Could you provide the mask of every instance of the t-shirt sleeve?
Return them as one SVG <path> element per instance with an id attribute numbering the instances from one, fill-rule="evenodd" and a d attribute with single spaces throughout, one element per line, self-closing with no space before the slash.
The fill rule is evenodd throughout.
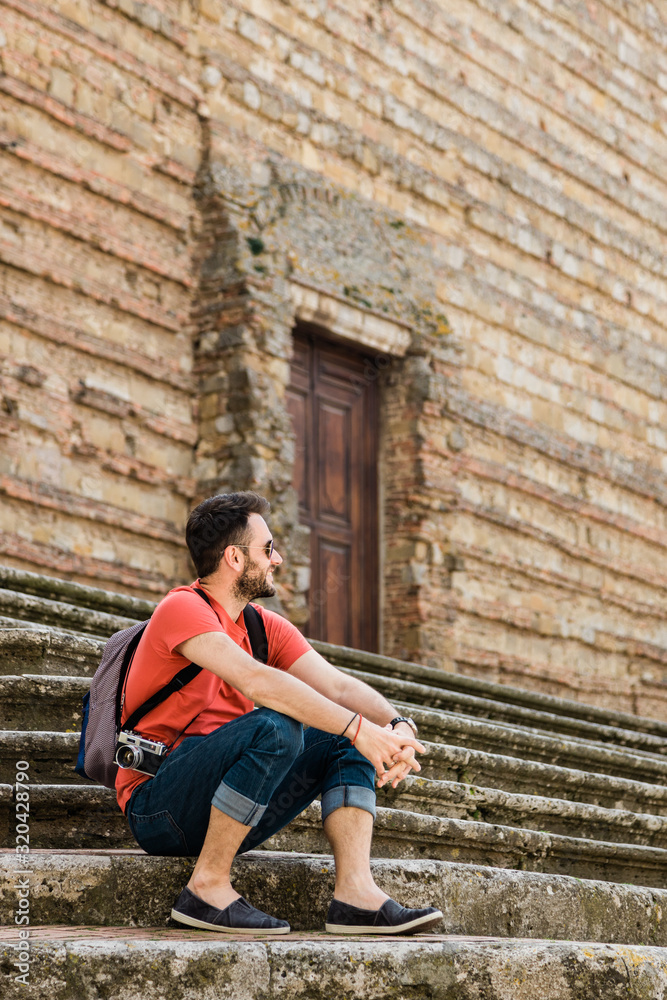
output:
<path id="1" fill-rule="evenodd" d="M 159 604 L 152 616 L 149 638 L 156 652 L 161 655 L 171 655 L 179 644 L 197 635 L 224 630 L 215 612 L 201 597 L 192 591 L 185 589 L 168 594 Z"/>
<path id="2" fill-rule="evenodd" d="M 282 616 L 263 607 L 253 604 L 262 616 L 267 634 L 268 648 L 268 660 L 270 665 L 281 670 L 288 670 L 298 658 L 313 648 L 294 625 Z"/>

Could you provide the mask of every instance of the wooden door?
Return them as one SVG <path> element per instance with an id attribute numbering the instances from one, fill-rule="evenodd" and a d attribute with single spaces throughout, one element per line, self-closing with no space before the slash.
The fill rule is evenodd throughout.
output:
<path id="1" fill-rule="evenodd" d="M 364 355 L 322 339 L 311 331 L 299 329 L 294 337 L 294 354 L 288 402 L 296 438 L 294 485 L 299 497 L 301 523 L 311 528 L 311 578 L 309 596 L 310 619 L 302 630 L 309 637 L 371 651 L 378 650 L 378 541 L 379 525 L 377 475 L 378 434 L 377 387 L 373 368 Z"/>

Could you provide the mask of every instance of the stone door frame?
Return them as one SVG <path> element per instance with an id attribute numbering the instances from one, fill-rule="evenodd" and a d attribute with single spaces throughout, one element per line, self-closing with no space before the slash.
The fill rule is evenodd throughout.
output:
<path id="1" fill-rule="evenodd" d="M 283 162 L 254 172 L 264 183 L 260 190 L 251 183 L 252 169 L 216 165 L 203 176 L 199 192 L 199 286 L 192 314 L 194 368 L 198 381 L 199 438 L 193 459 L 198 498 L 229 490 L 256 489 L 272 503 L 271 528 L 287 557 L 278 578 L 279 599 L 274 606 L 298 625 L 308 618 L 309 537 L 299 524 L 298 499 L 293 488 L 294 438 L 286 402 L 292 356 L 292 333 L 298 321 L 318 326 L 334 339 L 371 354 L 368 377 L 378 381 L 381 418 L 380 461 L 380 652 L 419 659 L 428 609 L 423 595 L 444 587 L 440 577 L 449 570 L 437 559 L 439 527 L 433 512 L 443 508 L 438 483 L 429 481 L 429 428 L 440 419 L 454 354 L 447 320 L 436 313 L 431 251 L 426 236 L 389 212 Z M 354 246 L 362 247 L 362 256 L 355 256 Z M 383 540 L 392 538 L 390 553 Z"/>

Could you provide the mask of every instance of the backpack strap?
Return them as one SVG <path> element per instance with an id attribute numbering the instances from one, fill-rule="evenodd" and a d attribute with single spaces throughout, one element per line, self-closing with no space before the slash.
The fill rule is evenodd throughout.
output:
<path id="1" fill-rule="evenodd" d="M 143 622 L 143 627 L 137 631 L 128 644 L 124 654 L 119 675 L 119 679 L 117 687 L 115 711 L 116 728 L 116 732 L 119 732 L 121 728 L 121 720 L 125 694 L 125 690 L 129 669 L 140 640 L 150 619 Z"/>
<path id="2" fill-rule="evenodd" d="M 251 605 L 247 604 L 243 611 L 244 620 L 254 658 L 265 664 L 268 664 L 268 640 L 263 619 L 260 613 Z M 197 593 L 212 607 L 211 601 L 206 593 L 199 588 L 194 588 Z"/>
<path id="3" fill-rule="evenodd" d="M 174 693 L 192 681 L 203 669 L 193 662 L 176 674 L 169 683 L 140 706 L 125 722 L 124 727 L 132 731 L 142 718 Z M 268 662 L 268 641 L 262 617 L 257 610 L 248 604 L 243 613 L 254 657 L 264 663 Z M 122 680 L 118 687 L 119 693 L 123 687 L 131 662 L 144 630 L 142 629 L 133 638 L 129 644 L 124 657 L 122 671 Z M 194 588 L 195 592 L 212 607 L 211 601 L 206 593 L 199 588 Z M 120 715 L 122 711 L 122 703 L 118 698 L 117 707 L 117 728 L 120 729 Z"/>
<path id="4" fill-rule="evenodd" d="M 265 664 L 268 664 L 268 641 L 263 619 L 261 615 L 255 608 L 248 604 L 243 611 L 243 615 L 251 646 L 254 658 Z"/>
<path id="5" fill-rule="evenodd" d="M 140 720 L 154 708 L 158 706 L 172 694 L 180 689 L 191 681 L 201 672 L 202 668 L 194 663 L 190 663 L 175 675 L 169 684 L 156 693 L 132 713 L 124 724 L 126 728 L 133 730 Z M 126 677 L 140 639 L 143 634 L 143 630 L 131 639 L 125 654 L 121 671 L 121 681 L 119 685 L 119 692 L 124 688 Z M 120 730 L 121 717 L 124 698 L 124 693 L 122 699 L 119 695 L 117 703 L 117 731 Z M 195 592 L 201 597 L 212 607 L 210 600 L 205 592 L 199 588 L 194 588 Z"/>

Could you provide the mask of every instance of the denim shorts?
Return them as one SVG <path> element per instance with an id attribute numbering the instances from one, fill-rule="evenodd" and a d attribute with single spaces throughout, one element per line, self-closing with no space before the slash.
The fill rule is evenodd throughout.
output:
<path id="1" fill-rule="evenodd" d="M 142 783 L 133 791 L 126 813 L 131 831 L 140 847 L 152 855 L 196 856 L 200 853 L 206 834 L 212 805 L 251 829 L 237 853 L 252 849 L 279 831 L 321 794 L 323 820 L 336 809 L 345 806 L 361 808 L 375 816 L 375 768 L 351 745 L 350 739 L 303 726 L 288 716 L 266 708 L 260 708 L 229 722 L 206 736 L 188 736 L 168 757 L 155 776 Z"/>

